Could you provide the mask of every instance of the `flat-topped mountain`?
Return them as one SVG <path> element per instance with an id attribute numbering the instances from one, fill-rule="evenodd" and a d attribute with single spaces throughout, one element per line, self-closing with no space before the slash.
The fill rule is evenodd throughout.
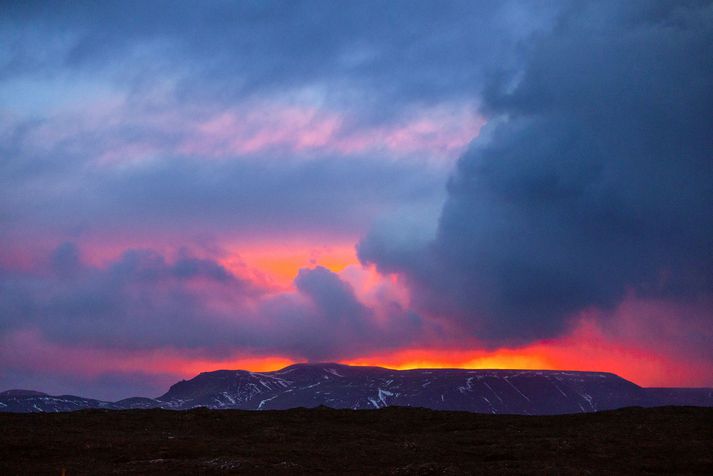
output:
<path id="1" fill-rule="evenodd" d="M 284 409 L 296 407 L 312 407 L 322 405 L 334 408 L 375 409 L 387 406 L 405 406 L 449 410 L 461 410 L 491 413 L 539 414 L 593 411 L 643 403 L 645 392 L 639 387 L 613 374 L 584 372 L 492 370 L 426 369 L 400 371 L 376 367 L 354 367 L 336 364 L 297 364 L 275 372 L 220 371 L 203 373 L 191 380 L 177 383 L 158 400 L 183 408 L 200 405 L 216 408 L 267 409 Z"/>
<path id="2" fill-rule="evenodd" d="M 111 403 L 71 396 L 55 397 L 46 395 L 0 396 L 0 411 L 62 411 L 90 408 L 122 409 L 145 408 L 189 409 L 200 406 L 219 409 L 266 410 L 324 406 L 333 408 L 376 409 L 388 406 L 422 407 L 439 410 L 456 410 L 497 414 L 528 414 L 533 415 L 590 412 L 633 406 L 690 405 L 713 406 L 713 389 L 646 389 L 611 373 L 574 371 L 431 369 L 402 370 L 325 363 L 321 364 L 296 364 L 273 372 L 253 372 L 241 370 L 221 370 L 202 373 L 192 379 L 174 384 L 167 393 L 155 399 L 137 397 Z"/>

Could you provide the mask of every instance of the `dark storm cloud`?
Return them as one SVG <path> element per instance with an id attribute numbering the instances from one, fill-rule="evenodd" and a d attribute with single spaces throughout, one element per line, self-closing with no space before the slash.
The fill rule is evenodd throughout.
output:
<path id="1" fill-rule="evenodd" d="M 460 161 L 448 187 L 448 198 L 442 211 L 436 239 L 424 247 L 413 249 L 392 246 L 388 232 L 376 230 L 359 244 L 361 260 L 377 263 L 382 270 L 406 273 L 420 305 L 438 314 L 457 318 L 476 335 L 495 344 L 511 344 L 561 334 L 574 314 L 590 308 L 612 309 L 630 292 L 643 297 L 690 300 L 713 293 L 713 64 L 713 5 L 709 2 L 576 2 L 565 9 L 552 33 L 535 39 L 525 68 L 513 76 L 501 74 L 488 85 L 483 103 L 492 123 Z"/>

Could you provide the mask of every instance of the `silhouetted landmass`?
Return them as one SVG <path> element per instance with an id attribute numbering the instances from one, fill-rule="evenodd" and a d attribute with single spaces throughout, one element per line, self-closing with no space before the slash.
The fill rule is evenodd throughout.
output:
<path id="1" fill-rule="evenodd" d="M 393 407 L 370 411 L 335 410 L 326 408 L 260 412 L 198 409 L 180 412 L 160 409 L 117 411 L 95 410 L 47 414 L 0 414 L 0 474 L 100 474 L 430 474 L 519 473 L 567 474 L 576 473 L 686 473 L 713 474 L 713 409 L 687 407 L 631 408 L 607 412 L 553 416 L 491 415 Z"/>
<path id="2" fill-rule="evenodd" d="M 297 364 L 272 372 L 253 372 L 242 370 L 222 370 L 202 373 L 192 379 L 174 384 L 167 393 L 157 398 L 134 397 L 115 402 L 107 402 L 75 396 L 54 396 L 24 391 L 0 393 L 0 412 L 48 412 L 71 411 L 93 408 L 106 409 L 139 409 L 158 408 L 182 410 L 203 406 L 214 409 L 278 410 L 302 407 L 309 408 L 324 406 L 340 409 L 375 409 L 391 406 L 428 408 L 436 410 L 459 411 L 499 414 L 541 415 L 590 412 L 634 406 L 650 407 L 671 405 L 713 406 L 713 389 L 643 388 L 612 373 L 544 370 L 495 370 L 433 369 L 395 370 L 377 367 L 352 366 L 331 363 Z"/>

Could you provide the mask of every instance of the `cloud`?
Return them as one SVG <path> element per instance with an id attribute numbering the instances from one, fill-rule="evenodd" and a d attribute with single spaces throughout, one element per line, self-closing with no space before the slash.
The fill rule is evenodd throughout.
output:
<path id="1" fill-rule="evenodd" d="M 130 249 L 104 266 L 92 266 L 81 262 L 81 253 L 75 245 L 67 243 L 58 247 L 52 255 L 52 271 L 0 273 L 0 321 L 4 333 L 35 331 L 50 341 L 64 345 L 126 350 L 164 349 L 171 348 L 198 351 L 204 356 L 224 357 L 238 350 L 266 355 L 284 355 L 295 359 L 322 360 L 354 355 L 364 349 L 394 348 L 418 338 L 426 326 L 399 303 L 385 295 L 380 303 L 389 307 L 389 319 L 384 321 L 382 311 L 360 301 L 350 284 L 324 267 L 300 270 L 295 282 L 295 289 L 279 292 L 261 287 L 234 274 L 212 259 L 194 257 L 184 250 L 171 258 L 150 250 Z"/>
<path id="2" fill-rule="evenodd" d="M 372 3 L 336 6 L 329 2 L 212 3 L 197 8 L 189 2 L 62 3 L 49 9 L 37 3 L 10 2 L 0 20 L 0 43 L 9 46 L 0 53 L 0 152 L 7 159 L 0 163 L 0 217 L 6 225 L 0 232 L 3 244 L 84 239 L 84 235 L 136 236 L 149 247 L 194 227 L 204 236 L 248 235 L 252 238 L 273 234 L 357 237 L 381 214 L 403 209 L 433 215 L 442 202 L 446 170 L 451 160 L 477 133 L 482 121 L 474 110 L 485 71 L 506 60 L 516 62 L 513 46 L 523 37 L 549 24 L 549 7 L 520 14 L 521 2 L 456 2 L 437 7 L 427 2 Z M 404 28 L 393 28 L 395 17 Z"/>
<path id="3" fill-rule="evenodd" d="M 712 112 L 711 7 L 709 2 L 387 2 L 307 2 L 210 3 L 197 8 L 192 2 L 73 2 L 47 6 L 31 2 L 7 3 L 0 22 L 0 94 L 0 335 L 36 335 L 32 348 L 8 337 L 5 355 L 25 355 L 53 345 L 55 360 L 80 348 L 74 362 L 114 351 L 115 361 L 169 351 L 216 363 L 236 353 L 322 361 L 380 355 L 414 346 L 424 349 L 519 346 L 575 331 L 582 315 L 591 315 L 600 329 L 632 346 L 644 340 L 653 348 L 700 349 L 713 346 L 705 329 L 711 317 L 713 209 L 710 166 Z M 266 288 L 249 273 L 241 274 L 241 248 L 292 258 L 285 275 L 296 268 L 295 248 L 339 247 L 339 268 L 354 258 L 343 251 L 360 236 L 360 261 L 378 268 L 351 266 L 337 273 L 313 264 L 299 273 L 292 287 Z M 48 362 L 40 359 L 33 366 L 6 363 L 5 374 L 22 383 Z M 138 362 L 114 367 L 105 384 L 134 377 Z M 453 160 L 478 136 L 460 159 L 445 189 Z M 653 335 L 666 324 L 666 339 Z"/>
<path id="4" fill-rule="evenodd" d="M 349 284 L 344 282 L 333 272 L 323 267 L 319 266 L 313 269 L 301 269 L 295 280 L 296 289 L 309 296 L 320 311 L 324 313 L 324 317 L 331 319 L 337 322 L 344 320 L 355 321 L 363 320 L 370 313 L 358 300 Z"/>
<path id="5" fill-rule="evenodd" d="M 4 200 L 0 210 L 8 226 L 0 235 L 23 235 L 17 240 L 26 242 L 26 236 L 41 235 L 62 239 L 112 234 L 116 237 L 129 234 L 148 240 L 170 241 L 179 246 L 190 236 L 263 237 L 280 233 L 284 236 L 311 236 L 352 237 L 359 234 L 375 218 L 391 210 L 431 209 L 435 212 L 443 196 L 443 172 L 412 163 L 366 158 L 362 160 L 317 159 L 308 161 L 290 159 L 278 160 L 258 156 L 231 161 L 207 161 L 196 158 L 164 159 L 133 167 L 110 170 L 82 164 L 52 165 L 34 170 L 8 172 L 7 185 L 0 194 Z"/>
<path id="6" fill-rule="evenodd" d="M 519 344 L 562 334 L 571 327 L 572 319 L 587 309 L 614 310 L 630 291 L 638 296 L 692 302 L 713 292 L 713 263 L 710 251 L 713 237 L 713 170 L 710 166 L 713 143 L 713 59 L 707 51 L 713 37 L 713 7 L 710 3 L 582 2 L 565 8 L 553 32 L 535 38 L 522 71 L 494 76 L 485 91 L 483 105 L 491 119 L 483 134 L 461 158 L 449 184 L 435 239 L 415 249 L 392 246 L 389 234 L 376 229 L 358 245 L 362 262 L 377 264 L 382 271 L 403 273 L 409 281 L 420 309 L 457 320 L 465 329 L 492 345 Z"/>
<path id="7" fill-rule="evenodd" d="M 272 2 L 254 3 L 211 2 L 198 8 L 190 2 L 107 2 L 68 2 L 48 8 L 34 3 L 19 2 L 7 5 L 0 26 L 3 43 L 10 46 L 0 60 L 1 79 L 34 76 L 55 77 L 70 71 L 83 78 L 88 74 L 139 90 L 156 84 L 157 78 L 175 83 L 177 99 L 215 103 L 233 102 L 241 98 L 291 90 L 327 89 L 329 100 L 363 110 L 370 119 L 389 117 L 406 103 L 440 103 L 446 98 L 474 96 L 486 70 L 496 65 L 516 62 L 514 44 L 550 23 L 552 5 L 533 6 L 525 2 L 449 2 L 443 5 L 425 1 L 367 2 L 339 6 L 327 1 Z"/>

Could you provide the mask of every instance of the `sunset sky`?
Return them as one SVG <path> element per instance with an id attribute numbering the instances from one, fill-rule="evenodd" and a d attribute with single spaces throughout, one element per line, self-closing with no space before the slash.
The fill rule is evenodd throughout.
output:
<path id="1" fill-rule="evenodd" d="M 297 361 L 328 361 L 404 368 L 425 367 L 522 368 L 612 371 L 643 386 L 713 386 L 713 1 L 286 1 L 3 2 L 0 6 L 0 389 L 21 388 L 107 399 L 160 395 L 175 381 L 215 369 L 273 370 Z"/>

